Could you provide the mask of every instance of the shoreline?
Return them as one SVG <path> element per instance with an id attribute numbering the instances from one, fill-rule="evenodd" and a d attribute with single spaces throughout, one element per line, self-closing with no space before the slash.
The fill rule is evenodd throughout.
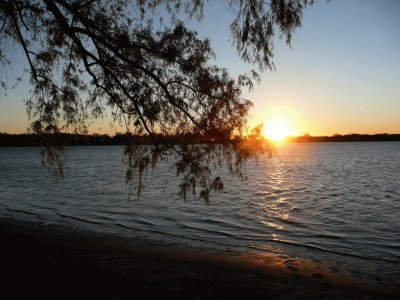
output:
<path id="1" fill-rule="evenodd" d="M 153 245 L 136 241 L 129 241 L 113 236 L 100 236 L 72 229 L 63 231 L 55 226 L 45 226 L 35 223 L 0 218 L 0 255 L 4 292 L 14 298 L 31 297 L 35 296 L 48 299 L 86 298 L 114 299 L 166 297 L 197 299 L 252 299 L 256 298 L 283 299 L 397 299 L 400 294 L 400 289 L 381 285 L 327 273 L 322 270 L 317 271 L 303 263 L 299 269 L 287 261 L 284 263 L 272 254 L 261 255 L 205 250 L 167 246 Z"/>

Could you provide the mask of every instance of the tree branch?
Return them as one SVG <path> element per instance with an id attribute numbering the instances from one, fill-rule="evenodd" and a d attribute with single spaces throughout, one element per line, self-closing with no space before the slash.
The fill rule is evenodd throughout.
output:
<path id="1" fill-rule="evenodd" d="M 34 66 L 30 57 L 30 52 L 28 49 L 24 39 L 21 32 L 19 28 L 18 21 L 15 15 L 15 9 L 14 7 L 10 8 L 12 9 L 11 18 L 14 25 L 14 29 L 23 48 L 25 55 L 26 56 L 31 69 L 32 74 L 36 82 L 39 84 L 39 82 L 37 76 L 36 68 Z"/>

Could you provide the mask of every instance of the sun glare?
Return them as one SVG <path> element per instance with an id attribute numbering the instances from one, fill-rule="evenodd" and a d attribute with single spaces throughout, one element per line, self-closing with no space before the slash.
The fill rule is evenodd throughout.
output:
<path id="1" fill-rule="evenodd" d="M 263 133 L 265 137 L 274 141 L 278 142 L 283 140 L 289 136 L 294 135 L 294 130 L 290 123 L 284 120 L 272 120 L 270 121 L 266 121 L 264 127 Z"/>

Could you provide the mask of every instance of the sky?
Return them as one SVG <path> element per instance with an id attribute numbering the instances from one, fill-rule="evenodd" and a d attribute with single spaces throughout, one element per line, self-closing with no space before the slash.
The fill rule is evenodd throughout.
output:
<path id="1" fill-rule="evenodd" d="M 325 135 L 359 133 L 363 134 L 386 133 L 400 133 L 400 1 L 394 0 L 318 0 L 315 4 L 304 11 L 301 28 L 294 33 L 291 48 L 287 46 L 283 40 L 277 39 L 274 52 L 274 62 L 277 70 L 267 70 L 262 73 L 262 82 L 250 93 L 245 91 L 243 96 L 253 101 L 254 106 L 250 113 L 250 126 L 277 120 L 287 122 L 293 130 L 293 135 Z M 234 15 L 224 7 L 224 1 L 212 0 L 205 4 L 204 19 L 200 22 L 192 20 L 189 26 L 198 31 L 200 36 L 209 38 L 216 55 L 215 65 L 228 68 L 232 74 L 238 74 L 258 67 L 244 64 L 230 44 L 229 25 Z M 26 132 L 29 122 L 22 99 L 29 94 L 29 85 L 24 81 L 13 90 L 9 89 L 6 95 L 0 90 L 0 132 L 19 133 Z M 4 75 L 11 86 L 16 75 L 20 75 L 26 62 L 16 53 L 15 62 Z M 91 132 L 107 133 L 112 134 L 119 128 L 110 129 L 108 119 L 91 126 Z"/>

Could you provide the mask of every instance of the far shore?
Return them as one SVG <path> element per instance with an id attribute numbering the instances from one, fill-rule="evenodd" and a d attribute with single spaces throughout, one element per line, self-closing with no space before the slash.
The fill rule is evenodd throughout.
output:
<path id="1" fill-rule="evenodd" d="M 43 299 L 143 299 L 155 298 L 190 299 L 399 299 L 400 289 L 356 280 L 342 276 L 335 276 L 304 267 L 296 268 L 287 263 L 281 263 L 271 255 L 259 256 L 249 254 L 222 252 L 154 245 L 130 241 L 111 236 L 101 236 L 74 230 L 61 230 L 55 227 L 26 222 L 18 222 L 5 218 L 0 219 L 2 294 L 5 299 L 34 298 Z"/>
<path id="2" fill-rule="evenodd" d="M 151 137 L 147 135 L 134 135 L 117 133 L 113 137 L 106 134 L 92 134 L 88 135 L 61 133 L 63 146 L 99 146 L 126 145 L 133 141 L 139 145 L 150 145 L 154 143 Z M 380 134 L 347 134 L 343 135 L 337 134 L 330 136 L 312 136 L 307 134 L 300 136 L 287 136 L 284 140 L 291 143 L 302 143 L 357 142 L 377 142 L 400 141 L 400 134 L 378 133 Z M 31 147 L 40 146 L 44 144 L 41 136 L 34 134 L 9 134 L 0 132 L 0 147 Z M 166 136 L 159 134 L 155 134 L 156 138 L 159 144 L 175 144 L 180 141 L 191 144 L 203 144 L 204 142 L 201 137 L 188 134 L 184 136 Z"/>

